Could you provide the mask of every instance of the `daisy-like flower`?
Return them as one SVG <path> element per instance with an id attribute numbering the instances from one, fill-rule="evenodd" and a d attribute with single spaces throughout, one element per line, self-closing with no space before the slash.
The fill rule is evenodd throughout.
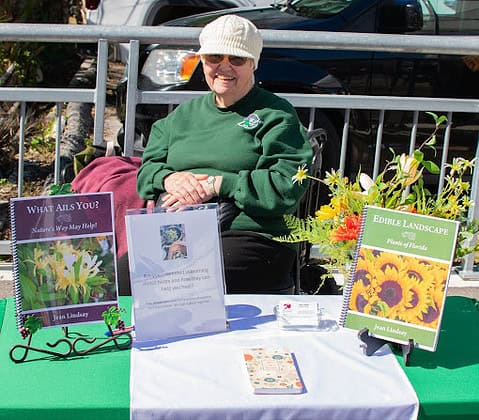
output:
<path id="1" fill-rule="evenodd" d="M 294 185 L 297 181 L 299 184 L 303 184 L 301 183 L 308 178 L 308 169 L 306 164 L 302 164 L 304 165 L 298 166 L 297 172 L 296 174 L 292 176 L 292 181 Z"/>
<path id="2" fill-rule="evenodd" d="M 446 165 L 450 168 L 450 173 L 451 175 L 455 175 L 457 173 L 463 173 L 468 170 L 472 171 L 475 163 L 475 159 L 469 160 L 460 157 L 456 157 L 455 159 L 454 157 L 452 164 L 450 164 Z"/>

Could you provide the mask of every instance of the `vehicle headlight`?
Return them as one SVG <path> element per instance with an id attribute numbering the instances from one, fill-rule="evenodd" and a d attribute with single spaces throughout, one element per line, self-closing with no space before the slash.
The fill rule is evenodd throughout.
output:
<path id="1" fill-rule="evenodd" d="M 191 77 L 200 59 L 200 58 L 194 51 L 180 50 L 171 50 L 153 49 L 150 53 L 143 66 L 140 74 L 150 79 L 152 83 L 159 85 L 165 85 L 182 83 L 186 83 Z"/>

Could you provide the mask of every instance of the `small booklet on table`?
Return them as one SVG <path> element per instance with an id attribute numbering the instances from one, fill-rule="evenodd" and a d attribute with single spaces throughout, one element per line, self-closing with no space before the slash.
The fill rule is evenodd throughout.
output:
<path id="1" fill-rule="evenodd" d="M 297 394 L 305 392 L 302 380 L 299 373 L 293 353 L 285 349 L 259 347 L 255 348 L 244 349 L 243 353 L 249 380 L 255 394 Z"/>

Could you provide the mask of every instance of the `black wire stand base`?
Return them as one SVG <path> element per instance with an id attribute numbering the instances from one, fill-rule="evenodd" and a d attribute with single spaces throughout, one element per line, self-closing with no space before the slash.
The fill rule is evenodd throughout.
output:
<path id="1" fill-rule="evenodd" d="M 370 356 L 372 355 L 380 348 L 385 344 L 391 344 L 395 347 L 399 347 L 402 351 L 404 362 L 406 366 L 409 366 L 410 359 L 412 351 L 414 348 L 414 339 L 409 339 L 407 344 L 394 343 L 389 341 L 385 340 L 369 335 L 369 331 L 368 328 L 362 328 L 358 333 L 358 337 L 363 343 L 361 346 L 365 355 Z"/>
<path id="2" fill-rule="evenodd" d="M 72 356 L 81 356 L 93 352 L 109 343 L 113 342 L 115 346 L 118 350 L 125 350 L 131 348 L 133 339 L 131 334 L 132 328 L 130 327 L 120 330 L 113 330 L 108 324 L 109 336 L 105 339 L 91 338 L 80 336 L 72 340 L 69 335 L 68 328 L 62 328 L 65 338 L 61 338 L 54 343 L 45 342 L 47 348 L 43 348 L 35 347 L 31 345 L 33 334 L 29 334 L 27 344 L 18 344 L 13 346 L 9 353 L 10 358 L 13 362 L 18 363 L 26 361 L 30 352 L 37 352 L 61 358 L 66 358 Z M 84 348 L 85 344 L 93 346 Z"/>

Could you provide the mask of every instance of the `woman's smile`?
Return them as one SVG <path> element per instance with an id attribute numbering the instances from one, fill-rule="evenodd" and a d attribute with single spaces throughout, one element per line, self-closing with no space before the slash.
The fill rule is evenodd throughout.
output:
<path id="1" fill-rule="evenodd" d="M 206 81 L 210 88 L 216 95 L 216 104 L 221 107 L 225 107 L 230 106 L 246 95 L 253 86 L 254 82 L 254 64 L 250 58 L 243 66 L 233 66 L 225 59 L 216 65 L 203 60 L 203 68 Z"/>
<path id="2" fill-rule="evenodd" d="M 236 77 L 229 75 L 220 74 L 216 74 L 215 76 L 215 80 L 219 80 L 220 83 L 231 84 L 232 81 L 236 80 Z"/>

